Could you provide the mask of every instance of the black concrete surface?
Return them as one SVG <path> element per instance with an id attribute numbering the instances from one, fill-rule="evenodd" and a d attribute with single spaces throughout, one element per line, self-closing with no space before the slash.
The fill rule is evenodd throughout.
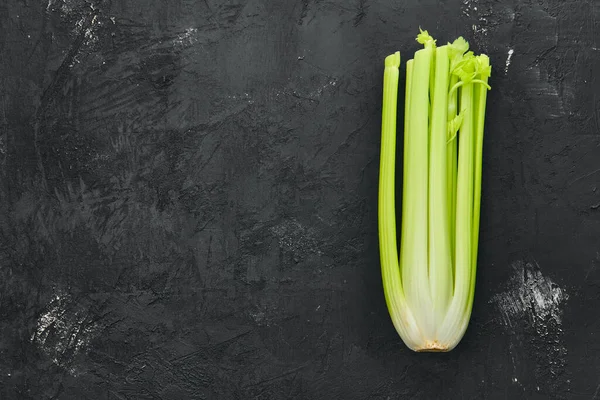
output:
<path id="1" fill-rule="evenodd" d="M 301 0 L 2 0 L 0 4 L 0 399 L 600 399 L 599 307 L 600 298 L 600 4 L 595 0 Z M 480 256 L 474 313 L 466 337 L 452 353 L 416 355 L 405 347 L 391 325 L 382 294 L 376 220 L 383 57 L 399 49 L 404 60 L 419 47 L 414 39 L 420 25 L 443 43 L 463 34 L 475 51 L 489 54 L 493 66 L 486 127 Z"/>

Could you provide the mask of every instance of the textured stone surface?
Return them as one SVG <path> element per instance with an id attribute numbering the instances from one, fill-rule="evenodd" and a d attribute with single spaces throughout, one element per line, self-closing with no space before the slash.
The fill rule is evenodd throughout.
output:
<path id="1" fill-rule="evenodd" d="M 275 1 L 271 0 L 4 0 L 0 10 L 0 399 L 600 399 L 598 320 L 600 273 L 600 146 L 600 5 L 595 0 L 420 0 L 416 1 L 334 0 Z M 382 294 L 377 245 L 376 209 L 383 56 L 400 49 L 404 61 L 418 48 L 414 38 L 420 25 L 443 43 L 463 34 L 475 51 L 488 53 L 493 64 L 485 143 L 480 257 L 475 307 L 470 327 L 461 345 L 449 354 L 415 354 L 406 349 L 391 325 Z"/>

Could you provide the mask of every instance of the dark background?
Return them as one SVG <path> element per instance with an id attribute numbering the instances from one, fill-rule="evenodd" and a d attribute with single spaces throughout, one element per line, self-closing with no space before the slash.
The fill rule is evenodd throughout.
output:
<path id="1" fill-rule="evenodd" d="M 595 0 L 380 0 L 126 0 L 2 0 L 0 12 L 0 399 L 600 399 L 600 318 L 600 146 L 600 3 Z M 486 125 L 480 254 L 475 306 L 469 330 L 460 345 L 448 354 L 416 354 L 406 349 L 390 323 L 381 288 L 376 219 L 383 57 L 399 49 L 405 62 L 418 47 L 414 40 L 420 25 L 443 43 L 463 34 L 475 51 L 488 53 L 494 66 Z"/>

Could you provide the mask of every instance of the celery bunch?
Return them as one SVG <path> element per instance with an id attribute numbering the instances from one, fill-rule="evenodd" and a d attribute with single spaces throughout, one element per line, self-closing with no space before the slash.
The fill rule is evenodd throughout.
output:
<path id="1" fill-rule="evenodd" d="M 400 55 L 398 51 L 385 59 L 378 219 L 382 276 L 386 302 L 394 325 L 405 344 L 414 351 L 451 351 L 464 335 L 470 318 L 474 295 L 479 230 L 484 120 L 488 82 L 492 70 L 487 55 L 476 56 L 468 50 L 468 43 L 461 37 L 453 42 L 439 47 L 427 31 L 421 31 L 416 40 L 424 46 L 406 64 L 406 79 L 401 243 L 399 259 L 396 239 L 395 182 L 396 120 Z"/>

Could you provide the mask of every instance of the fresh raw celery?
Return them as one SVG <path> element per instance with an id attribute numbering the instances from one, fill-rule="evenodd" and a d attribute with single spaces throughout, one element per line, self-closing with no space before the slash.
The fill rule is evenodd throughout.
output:
<path id="1" fill-rule="evenodd" d="M 419 38 L 425 47 L 415 53 L 411 82 L 411 90 L 407 99 L 409 107 L 404 156 L 407 164 L 404 173 L 404 186 L 406 195 L 403 194 L 403 209 L 401 233 L 400 269 L 402 281 L 408 307 L 413 310 L 418 324 L 422 331 L 428 335 L 433 333 L 433 314 L 427 311 L 432 308 L 432 301 L 428 279 L 428 201 L 429 197 L 428 172 L 429 146 L 429 94 L 430 72 L 435 46 L 434 40 L 426 40 L 421 34 Z M 403 268 L 404 264 L 414 266 L 413 268 Z"/>
<path id="2" fill-rule="evenodd" d="M 382 275 L 386 301 L 394 326 L 407 346 L 416 351 L 448 351 L 454 348 L 464 335 L 470 318 L 474 294 L 479 232 L 484 122 L 489 77 L 491 73 L 489 58 L 484 55 L 476 56 L 468 51 L 468 44 L 463 38 L 439 47 L 427 31 L 421 31 L 416 40 L 425 46 L 407 62 L 405 108 L 402 212 L 400 256 L 397 249 L 395 203 L 395 162 L 397 105 L 400 57 L 398 51 L 385 59 L 378 221 Z"/>
<path id="3" fill-rule="evenodd" d="M 400 335 L 411 348 L 418 346 L 420 333 L 412 312 L 407 306 L 401 281 L 398 259 L 396 235 L 395 204 L 395 160 L 397 105 L 400 53 L 397 52 L 385 58 L 384 84 L 383 89 L 382 134 L 378 205 L 380 256 L 381 260 L 384 291 L 387 306 L 390 311 L 392 322 Z"/>
<path id="4" fill-rule="evenodd" d="M 447 142 L 447 127 L 449 72 L 449 61 L 448 46 L 441 46 L 436 49 L 436 62 L 433 76 L 435 76 L 435 86 L 431 93 L 431 126 L 429 134 L 430 138 L 429 177 L 429 219 L 428 223 L 429 277 L 430 289 L 433 302 L 433 312 L 435 320 L 440 320 L 445 314 L 449 300 L 452 295 L 452 275 L 451 228 L 449 212 L 448 175 L 446 171 L 449 146 Z"/>

